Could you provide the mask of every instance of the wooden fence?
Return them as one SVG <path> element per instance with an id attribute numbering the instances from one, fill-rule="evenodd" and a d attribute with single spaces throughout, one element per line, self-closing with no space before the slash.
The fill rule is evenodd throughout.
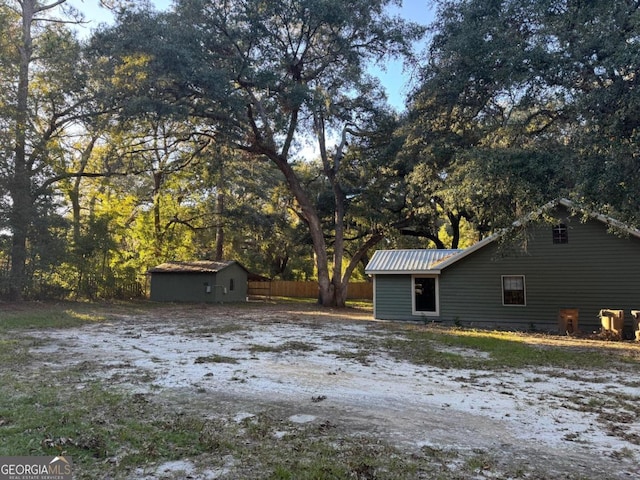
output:
<path id="1" fill-rule="evenodd" d="M 290 281 L 248 281 L 248 296 L 278 297 L 313 298 L 318 298 L 318 286 L 317 282 Z M 348 288 L 347 299 L 373 299 L 373 284 L 370 282 L 350 282 Z"/>

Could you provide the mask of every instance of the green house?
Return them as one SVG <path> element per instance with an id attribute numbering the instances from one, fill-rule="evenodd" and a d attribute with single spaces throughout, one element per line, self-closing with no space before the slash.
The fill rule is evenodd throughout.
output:
<path id="1" fill-rule="evenodd" d="M 390 320 L 425 320 L 483 328 L 509 328 L 523 330 L 596 332 L 601 326 L 599 314 L 602 309 L 623 310 L 630 325 L 631 311 L 640 309 L 640 232 L 602 215 L 581 211 L 569 200 L 561 199 L 547 205 L 523 221 L 464 250 L 383 250 L 375 252 L 365 271 L 374 277 L 374 318 Z"/>
<path id="2" fill-rule="evenodd" d="M 149 270 L 150 279 L 150 297 L 152 301 L 165 302 L 198 302 L 215 303 L 238 302 L 246 301 L 248 272 L 242 265 L 234 261 L 193 261 L 189 262 L 166 262 Z"/>

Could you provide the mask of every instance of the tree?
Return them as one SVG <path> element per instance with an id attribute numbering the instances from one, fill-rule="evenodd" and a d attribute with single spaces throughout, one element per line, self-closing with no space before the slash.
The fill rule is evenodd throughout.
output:
<path id="1" fill-rule="evenodd" d="M 608 212 L 631 223 L 640 224 L 640 199 L 637 194 L 637 186 L 640 182 L 640 152 L 638 148 L 640 131 L 640 65 L 638 61 L 640 54 L 640 3 L 633 0 L 610 2 L 601 0 L 592 2 L 567 1 L 560 5 L 550 6 L 545 17 L 546 35 L 557 43 L 559 65 L 556 84 L 570 95 L 569 102 L 573 109 L 570 145 L 577 154 L 576 170 L 578 177 L 576 196 L 600 210 Z"/>
<path id="2" fill-rule="evenodd" d="M 444 214 L 455 233 L 462 219 L 472 223 L 481 237 L 507 224 L 514 218 L 567 191 L 563 170 L 571 159 L 569 151 L 563 147 L 564 103 L 545 87 L 544 61 L 540 59 L 540 47 L 529 44 L 539 26 L 535 17 L 525 8 L 525 2 L 453 2 L 442 2 L 428 54 L 428 63 L 423 67 L 421 84 L 412 96 L 406 131 L 407 141 L 405 152 L 412 167 L 409 182 L 414 191 L 427 192 L 423 200 L 416 198 L 416 203 L 436 207 L 442 214 L 431 215 L 431 224 L 436 227 Z"/>
<path id="3" fill-rule="evenodd" d="M 3 149 L 0 153 L 0 171 L 6 185 L 6 224 L 11 233 L 10 298 L 21 300 L 27 276 L 26 267 L 29 256 L 27 240 L 34 236 L 39 211 L 49 211 L 38 208 L 39 201 L 51 200 L 51 186 L 62 172 L 67 173 L 64 152 L 60 147 L 65 129 L 83 116 L 85 77 L 83 61 L 79 43 L 65 26 L 64 13 L 61 9 L 66 0 L 59 0 L 46 4 L 36 0 L 0 1 L 0 18 L 3 34 L 0 44 L 0 83 L 0 121 Z"/>
<path id="4" fill-rule="evenodd" d="M 337 1 L 284 0 L 278 1 L 245 0 L 236 2 L 184 0 L 177 4 L 175 14 L 129 13 L 120 17 L 117 28 L 95 37 L 95 48 L 114 59 L 111 68 L 116 72 L 130 58 L 145 58 L 148 77 L 162 82 L 153 84 L 151 101 L 169 101 L 173 108 L 189 107 L 189 114 L 209 120 L 216 140 L 259 158 L 266 158 L 279 169 L 296 203 L 296 209 L 309 230 L 316 261 L 320 302 L 324 305 L 344 306 L 349 276 L 365 252 L 383 237 L 375 230 L 352 255 L 348 265 L 344 267 L 346 199 L 342 178 L 349 141 L 370 133 L 365 127 L 383 102 L 378 86 L 366 73 L 367 63 L 392 55 L 409 55 L 411 42 L 421 33 L 421 29 L 385 14 L 384 8 L 391 2 L 387 0 L 345 2 Z M 315 172 L 326 180 L 331 192 L 334 207 L 330 233 L 322 221 L 315 201 L 306 190 L 296 167 L 306 154 L 301 147 L 312 141 L 320 159 Z M 332 250 L 326 241 L 328 233 L 332 238 Z"/>
<path id="5" fill-rule="evenodd" d="M 637 109 L 626 107 L 638 103 L 637 71 L 639 4 L 634 1 L 608 2 L 550 1 L 441 1 L 420 86 L 412 96 L 408 150 L 422 157 L 422 172 L 415 176 L 452 207 L 464 210 L 480 231 L 487 232 L 557 196 L 570 195 L 590 200 L 601 209 L 608 205 L 618 211 L 637 214 L 637 201 L 629 189 L 637 180 Z"/>
<path id="6" fill-rule="evenodd" d="M 252 161 L 246 153 L 226 149 L 223 161 L 219 160 L 210 168 L 213 181 L 216 185 L 216 197 L 224 196 L 224 211 L 217 210 L 220 202 L 216 200 L 216 216 L 224 230 L 224 251 L 223 258 L 228 258 L 232 255 L 252 272 L 271 278 L 290 279 L 305 279 L 313 278 L 313 259 L 308 232 L 295 212 L 295 202 L 285 186 L 281 175 L 274 165 L 265 161 Z M 216 237 L 216 247 L 220 240 L 218 231 Z"/>

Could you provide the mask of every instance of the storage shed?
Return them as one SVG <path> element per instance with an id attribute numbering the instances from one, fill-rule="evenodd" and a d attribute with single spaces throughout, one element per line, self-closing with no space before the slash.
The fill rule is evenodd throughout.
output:
<path id="1" fill-rule="evenodd" d="M 561 199 L 550 203 L 528 217 L 462 251 L 430 250 L 376 251 L 365 271 L 374 277 L 374 316 L 379 319 L 398 320 L 426 320 L 476 327 L 550 331 L 584 332 L 597 331 L 601 325 L 599 313 L 604 309 L 636 311 L 640 306 L 640 232 L 609 217 L 580 209 L 569 200 Z M 517 232 L 526 240 L 526 246 L 519 244 Z"/>
<path id="2" fill-rule="evenodd" d="M 203 302 L 210 303 L 239 302 L 246 301 L 247 295 L 247 283 L 249 272 L 239 263 L 235 261 L 192 261 L 188 262 L 166 262 L 149 270 L 150 279 L 150 297 L 152 301 L 165 302 Z"/>

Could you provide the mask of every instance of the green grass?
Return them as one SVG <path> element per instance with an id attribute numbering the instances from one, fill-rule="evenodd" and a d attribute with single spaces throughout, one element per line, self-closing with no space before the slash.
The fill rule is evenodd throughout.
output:
<path id="1" fill-rule="evenodd" d="M 214 354 L 204 357 L 197 357 L 194 362 L 195 364 L 204 363 L 222 363 L 237 364 L 238 360 L 236 358 Z"/>
<path id="2" fill-rule="evenodd" d="M 280 296 L 278 297 L 272 297 L 268 299 L 259 300 L 265 303 L 270 304 L 299 305 L 318 306 L 318 298 L 310 298 L 292 297 Z M 346 301 L 346 308 L 351 308 L 367 310 L 373 311 L 373 304 L 372 300 L 364 299 L 351 299 Z"/>
<path id="3" fill-rule="evenodd" d="M 567 347 L 544 344 L 538 345 L 526 343 L 520 333 L 446 329 L 432 330 L 427 328 L 423 329 L 414 328 L 400 331 L 401 335 L 390 337 L 381 341 L 383 347 L 389 350 L 395 358 L 419 364 L 427 364 L 445 368 L 484 368 L 489 369 L 512 368 L 552 367 L 564 369 L 597 369 L 610 367 L 613 362 L 630 367 L 638 365 L 639 361 L 609 349 Z"/>
<path id="4" fill-rule="evenodd" d="M 74 308 L 54 307 L 50 310 L 41 309 L 33 310 L 24 310 L 5 312 L 0 313 L 0 331 L 37 329 L 46 328 L 70 328 L 80 326 L 84 324 L 103 321 L 107 318 L 102 314 L 84 310 L 83 308 Z"/>
<path id="5" fill-rule="evenodd" d="M 0 310 L 0 333 L 15 330 L 25 330 L 47 328 L 72 328 L 88 324 L 107 321 L 117 315 L 138 315 L 175 307 L 170 304 L 161 304 L 145 301 L 128 301 L 96 302 L 69 302 L 28 302 L 12 304 L 4 304 Z"/>
<path id="6" fill-rule="evenodd" d="M 419 473 L 431 472 L 425 478 L 442 479 L 451 478 L 449 468 L 439 461 L 434 469 L 434 457 L 427 451 L 409 454 L 367 435 L 354 435 L 320 424 L 293 425 L 276 412 L 266 411 L 238 422 L 228 418 L 211 418 L 209 414 L 179 413 L 169 406 L 155 402 L 151 396 L 114 391 L 97 381 L 78 389 L 55 376 L 49 376 L 48 384 L 37 381 L 24 381 L 6 374 L 0 387 L 0 455 L 68 455 L 73 458 L 75 479 L 107 478 L 129 478 L 139 468 L 153 470 L 157 465 L 170 460 L 195 459 L 210 467 L 223 466 L 224 458 L 232 458 L 237 470 L 224 478 L 269 479 L 330 479 L 373 478 L 384 480 L 416 478 Z M 285 431 L 286 435 L 276 438 L 275 433 Z"/>
<path id="7" fill-rule="evenodd" d="M 10 366 L 11 365 L 23 365 L 29 358 L 28 352 L 29 344 L 34 343 L 24 339 L 4 338 L 0 338 L 0 365 Z"/>
<path id="8" fill-rule="evenodd" d="M 351 350 L 330 350 L 325 352 L 325 353 L 333 355 L 337 358 L 346 359 L 359 363 L 363 365 L 370 365 L 374 363 L 375 354 L 371 351 L 365 349 Z"/>
<path id="9" fill-rule="evenodd" d="M 0 312 L 0 455 L 43 455 L 66 454 L 73 457 L 77 479 L 108 478 L 134 478 L 139 468 L 151 471 L 165 461 L 189 459 L 213 469 L 231 465 L 229 474 L 219 478 L 274 479 L 389 479 L 422 478 L 437 480 L 476 478 L 485 474 L 494 478 L 545 478 L 529 475 L 525 465 L 519 471 L 505 472 L 494 452 L 477 451 L 470 457 L 464 453 L 427 447 L 409 452 L 383 442 L 373 434 L 352 431 L 349 426 L 314 422 L 294 424 L 276 407 L 255 406 L 256 415 L 240 421 L 234 419 L 238 407 L 232 406 L 227 412 L 203 391 L 189 392 L 181 401 L 169 402 L 158 389 L 145 395 L 110 386 L 107 380 L 87 380 L 99 365 L 87 364 L 68 367 L 33 365 L 29 349 L 43 341 L 32 337 L 33 329 L 70 328 L 109 320 L 113 312 L 138 314 L 179 308 L 182 313 L 210 307 L 195 306 L 179 307 L 174 306 L 65 304 L 41 306 L 37 304 L 21 306 Z M 469 368 L 488 369 L 487 375 L 505 368 L 557 367 L 569 375 L 590 369 L 609 368 L 614 365 L 637 370 L 638 361 L 608 348 L 563 347 L 550 343 L 532 344 L 516 333 L 445 329 L 389 324 L 379 329 L 377 323 L 369 337 L 344 337 L 350 348 L 326 353 L 366 364 L 385 351 L 397 359 L 444 368 Z M 637 398 L 620 395 L 614 398 L 606 396 L 608 409 L 603 409 L 604 397 L 566 398 L 565 403 L 579 410 L 608 413 L 615 405 L 618 416 L 600 420 L 620 422 L 640 415 Z M 251 352 L 303 352 L 317 349 L 311 342 L 285 341 L 274 345 L 247 345 Z M 237 325 L 205 326 L 188 332 L 205 335 L 225 334 L 238 330 Z M 216 355 L 201 357 L 202 362 L 234 363 L 237 359 Z M 194 408 L 194 401 L 202 402 L 203 408 Z"/>
<path id="10" fill-rule="evenodd" d="M 270 345 L 254 344 L 249 347 L 249 351 L 252 353 L 270 353 L 299 352 L 306 352 L 313 351 L 318 348 L 313 345 L 305 342 L 295 341 L 290 341 L 275 345 Z"/>
<path id="11" fill-rule="evenodd" d="M 155 406 L 143 396 L 124 393 L 105 388 L 100 382 L 94 382 L 81 389 L 65 380 L 51 374 L 46 382 L 23 381 L 19 378 L 4 374 L 0 388 L 0 455 L 54 455 L 63 453 L 72 456 L 80 474 L 79 478 L 95 478 L 96 469 L 108 458 L 119 457 L 119 468 L 125 469 L 129 466 L 143 465 L 158 459 L 177 459 L 185 456 L 202 454 L 207 447 L 198 439 L 204 422 L 191 416 L 159 415 Z"/>

